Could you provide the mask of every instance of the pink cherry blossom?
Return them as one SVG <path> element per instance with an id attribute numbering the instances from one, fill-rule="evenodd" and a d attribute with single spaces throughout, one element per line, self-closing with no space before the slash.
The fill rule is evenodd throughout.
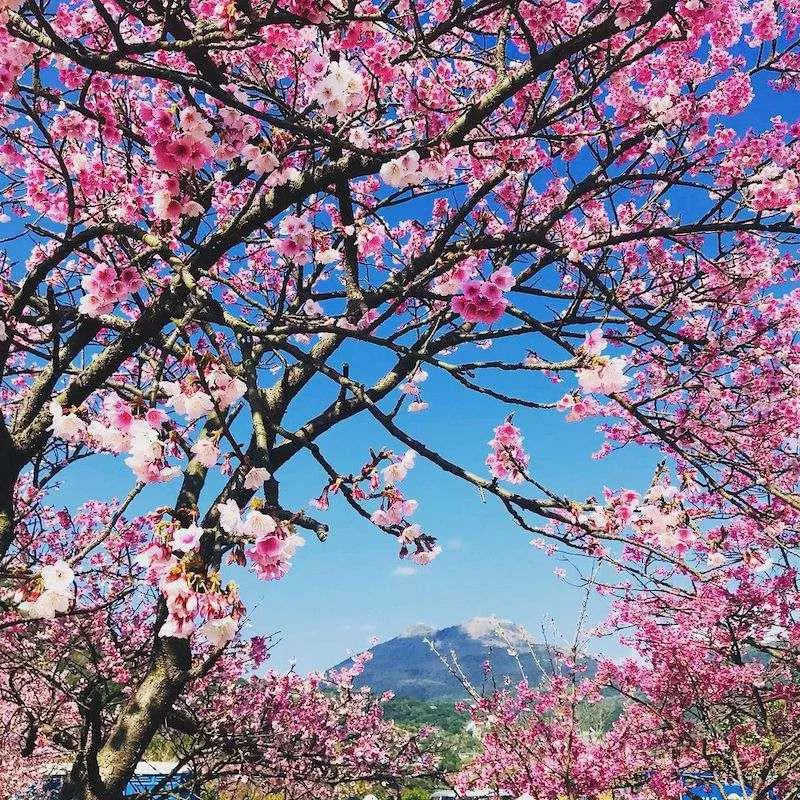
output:
<path id="1" fill-rule="evenodd" d="M 54 435 L 68 442 L 75 443 L 81 440 L 86 431 L 86 424 L 73 412 L 65 414 L 60 403 L 55 401 L 50 404 L 50 412 L 52 416 L 52 426 Z"/>
<path id="2" fill-rule="evenodd" d="M 215 465 L 219 457 L 220 453 L 219 449 L 212 439 L 207 438 L 201 439 L 193 444 L 191 450 L 199 462 L 205 467 L 210 468 Z"/>
<path id="3" fill-rule="evenodd" d="M 491 451 L 486 460 L 492 475 L 496 478 L 516 483 L 523 482 L 530 458 L 522 444 L 523 438 L 521 432 L 509 419 L 494 429 L 494 437 L 489 443 Z"/>
<path id="4" fill-rule="evenodd" d="M 186 528 L 180 528 L 174 531 L 171 545 L 173 549 L 181 551 L 185 553 L 195 550 L 199 547 L 200 541 L 203 535 L 203 529 L 196 525 L 191 525 Z"/>
<path id="5" fill-rule="evenodd" d="M 420 156 L 414 149 L 402 155 L 386 162 L 380 167 L 380 175 L 383 181 L 391 187 L 401 189 L 421 184 L 422 174 L 420 170 Z"/>
<path id="6" fill-rule="evenodd" d="M 591 367 L 579 369 L 576 373 L 580 387 L 585 393 L 599 393 L 609 395 L 624 391 L 632 379 L 624 373 L 627 366 L 627 360 L 623 356 L 610 358 L 599 355 Z"/>
<path id="7" fill-rule="evenodd" d="M 244 488 L 249 489 L 257 489 L 261 487 L 263 483 L 270 479 L 271 473 L 264 468 L 256 467 L 252 467 L 247 471 L 244 481 Z"/>
<path id="8" fill-rule="evenodd" d="M 454 297 L 451 303 L 452 310 L 469 322 L 480 322 L 491 324 L 499 320 L 504 314 L 507 304 L 499 285 L 491 281 L 466 281 L 462 287 L 463 294 Z"/>

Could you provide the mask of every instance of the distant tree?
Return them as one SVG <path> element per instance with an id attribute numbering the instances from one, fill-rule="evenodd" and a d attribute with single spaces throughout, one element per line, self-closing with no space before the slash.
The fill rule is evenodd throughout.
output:
<path id="1" fill-rule="evenodd" d="M 430 800 L 430 791 L 422 788 L 407 788 L 402 791 L 401 796 L 401 800 Z"/>
<path id="2" fill-rule="evenodd" d="M 430 701 L 424 701 L 402 697 L 396 697 L 386 702 L 385 711 L 388 716 L 402 726 L 416 728 L 427 726 L 432 726 L 453 734 L 461 732 L 468 720 L 467 715 L 456 710 L 452 701 L 447 699 Z"/>
<path id="3" fill-rule="evenodd" d="M 493 787 L 546 800 L 592 797 L 613 789 L 619 798 L 662 798 L 682 796 L 684 782 L 693 778 L 718 790 L 740 786 L 749 798 L 797 798 L 799 785 L 797 656 L 790 642 L 780 635 L 780 619 L 788 610 L 773 590 L 768 601 L 757 581 L 743 575 L 737 591 L 720 592 L 719 586 L 697 584 L 694 596 L 676 592 L 632 592 L 615 603 L 614 624 L 625 631 L 636 656 L 619 661 L 602 661 L 595 676 L 557 676 L 536 687 L 524 683 L 475 700 L 470 711 L 482 748 L 459 774 L 459 787 Z M 622 701 L 611 718 L 607 717 L 609 690 Z M 587 712 L 593 709 L 601 724 L 587 726 Z"/>

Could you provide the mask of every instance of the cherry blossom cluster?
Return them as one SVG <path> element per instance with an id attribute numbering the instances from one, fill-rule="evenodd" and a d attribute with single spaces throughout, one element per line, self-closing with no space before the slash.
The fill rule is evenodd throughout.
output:
<path id="1" fill-rule="evenodd" d="M 18 592 L 14 599 L 21 615 L 27 618 L 36 619 L 53 619 L 57 612 L 63 613 L 67 612 L 74 598 L 74 573 L 66 562 L 59 560 L 52 564 L 43 565 L 34 581 Z"/>
<path id="2" fill-rule="evenodd" d="M 286 525 L 280 524 L 271 517 L 256 508 L 252 508 L 244 517 L 234 501 L 229 500 L 224 504 L 219 506 L 220 522 L 221 528 L 236 541 L 250 541 L 254 542 L 246 551 L 255 572 L 261 579 L 274 580 L 284 577 L 291 565 L 290 561 L 297 549 L 305 544 L 303 538 L 292 531 Z"/>
<path id="3" fill-rule="evenodd" d="M 50 406 L 54 436 L 73 444 L 83 443 L 99 451 L 106 451 L 116 454 L 128 451 L 129 455 L 125 462 L 137 478 L 144 483 L 167 481 L 181 474 L 180 468 L 166 465 L 165 443 L 161 435 L 161 431 L 168 418 L 165 412 L 155 408 L 148 409 L 144 416 L 135 416 L 129 405 L 118 398 L 110 396 L 104 403 L 101 415 L 88 424 L 76 412 L 65 413 L 61 405 L 55 401 Z"/>
<path id="4" fill-rule="evenodd" d="M 143 285 L 142 279 L 135 267 L 131 266 L 119 270 L 109 265 L 99 265 L 93 269 L 91 273 L 83 278 L 81 284 L 85 292 L 81 300 L 79 307 L 80 312 L 94 317 L 109 314 L 114 308 L 117 303 L 127 298 L 130 294 L 139 290 Z"/>
<path id="5" fill-rule="evenodd" d="M 152 109 L 143 104 L 138 111 L 145 128 L 153 141 L 153 156 L 156 167 L 168 173 L 176 174 L 186 170 L 198 170 L 214 155 L 214 147 L 208 136 L 211 130 L 211 125 L 195 108 L 189 107 L 182 109 L 180 116 L 180 127 L 176 128 L 174 116 L 163 108 Z"/>
<path id="6" fill-rule="evenodd" d="M 246 393 L 246 384 L 240 378 L 231 376 L 222 369 L 213 368 L 205 374 L 205 386 L 193 376 L 186 380 L 178 382 L 164 382 L 161 387 L 168 397 L 166 405 L 191 422 L 210 414 L 217 409 L 224 411 L 239 400 Z"/>
<path id="7" fill-rule="evenodd" d="M 411 550 L 411 558 L 419 565 L 429 565 L 441 552 L 441 548 L 431 535 L 424 533 L 420 524 L 410 522 L 409 517 L 418 509 L 418 501 L 411 499 L 407 499 L 397 485 L 403 481 L 415 463 L 415 451 L 408 450 L 401 456 L 394 455 L 390 456 L 391 463 L 379 472 L 384 484 L 378 495 L 381 499 L 381 508 L 374 512 L 370 518 L 373 523 L 397 535 L 400 543 L 399 557 L 405 558 Z"/>
<path id="8" fill-rule="evenodd" d="M 402 189 L 421 185 L 426 181 L 436 182 L 445 180 L 453 174 L 457 165 L 457 160 L 450 156 L 442 158 L 431 158 L 421 159 L 420 154 L 415 150 L 410 150 L 401 156 L 386 161 L 381 167 L 379 173 L 384 183 L 393 188 Z"/>
<path id="9" fill-rule="evenodd" d="M 424 383 L 429 377 L 427 372 L 419 366 L 408 378 L 405 383 L 401 386 L 401 390 L 404 394 L 408 395 L 410 399 L 406 409 L 412 413 L 418 413 L 426 410 L 429 406 L 421 397 L 422 390 L 420 384 Z"/>
<path id="10" fill-rule="evenodd" d="M 362 76 L 345 60 L 333 61 L 326 65 L 323 58 L 319 56 L 308 61 L 304 67 L 304 71 L 308 76 L 317 78 L 310 95 L 310 99 L 318 104 L 326 116 L 336 118 L 351 115 L 362 106 L 364 98 L 364 84 Z"/>
<path id="11" fill-rule="evenodd" d="M 185 638 L 196 630 L 215 647 L 223 646 L 235 636 L 243 609 L 236 585 L 231 583 L 221 590 L 218 575 L 212 572 L 198 571 L 198 559 L 204 539 L 208 540 L 212 533 L 193 523 L 185 527 L 171 526 L 157 528 L 163 532 L 149 543 L 137 556 L 138 563 L 145 568 L 148 580 L 159 588 L 165 600 L 168 615 L 159 635 Z M 287 523 L 279 522 L 261 510 L 262 503 L 254 500 L 245 515 L 232 499 L 218 506 L 220 528 L 234 543 L 232 559 L 243 565 L 249 564 L 261 580 L 275 580 L 283 578 L 288 571 L 297 548 L 303 546 L 304 540 Z M 266 470 L 254 467 L 245 478 L 254 489 L 264 481 Z M 198 627 L 197 617 L 205 618 L 206 622 Z"/>
<path id="12" fill-rule="evenodd" d="M 490 324 L 498 321 L 503 315 L 508 304 L 504 295 L 515 283 L 509 267 L 502 267 L 493 273 L 488 280 L 483 281 L 475 280 L 466 280 L 461 287 L 461 292 L 451 300 L 451 307 L 454 312 L 462 317 L 468 322 L 479 322 Z"/>
<path id="13" fill-rule="evenodd" d="M 514 688 L 500 688 L 483 697 L 471 690 L 471 703 L 466 704 L 483 747 L 456 779 L 463 791 L 478 786 L 555 800 L 571 790 L 588 796 L 613 791 L 636 800 L 654 800 L 683 793 L 691 775 L 705 774 L 707 785 L 737 785 L 754 797 L 774 797 L 796 785 L 798 774 L 792 746 L 776 751 L 774 744 L 797 725 L 797 685 L 788 677 L 797 664 L 797 651 L 788 644 L 797 637 L 791 611 L 796 601 L 796 589 L 786 575 L 758 573 L 738 564 L 727 565 L 718 580 L 698 580 L 688 569 L 681 574 L 685 591 L 674 586 L 658 593 L 626 584 L 591 583 L 587 588 L 616 596 L 610 618 L 596 630 L 579 630 L 572 648 L 552 652 L 557 668 L 535 687 L 523 679 Z M 624 629 L 623 641 L 635 654 L 623 659 L 600 658 L 591 673 L 578 643 Z M 644 504 L 671 502 L 677 496 L 672 487 L 662 484 L 649 490 Z M 612 499 L 623 507 L 635 502 L 635 493 L 623 492 Z M 663 562 L 652 575 L 663 580 L 667 570 Z M 597 720 L 589 731 L 582 719 L 588 714 Z M 618 710 L 607 708 L 610 697 L 618 699 Z"/>
<path id="14" fill-rule="evenodd" d="M 181 474 L 181 469 L 166 462 L 167 454 L 179 457 L 181 453 L 170 441 L 167 429 L 173 425 L 166 411 L 156 407 L 135 409 L 115 395 L 105 397 L 100 414 L 87 424 L 76 411 L 66 412 L 56 400 L 51 403 L 52 429 L 55 436 L 73 444 L 83 443 L 97 450 L 118 453 L 129 452 L 125 462 L 137 478 L 144 483 L 167 481 Z M 166 406 L 191 423 L 203 417 L 224 411 L 241 399 L 246 390 L 245 382 L 213 366 L 205 374 L 202 382 L 195 377 L 181 381 L 163 382 L 161 388 L 166 398 Z M 206 468 L 212 468 L 221 456 L 217 437 L 198 437 L 189 448 L 192 455 Z M 248 479 L 257 481 L 256 472 Z"/>
<path id="15" fill-rule="evenodd" d="M 270 643 L 261 636 L 237 643 L 222 653 L 208 625 L 202 626 L 211 644 L 197 644 L 201 651 L 211 653 L 208 670 L 195 680 L 193 692 L 182 705 L 180 714 L 196 721 L 200 737 L 187 728 L 181 733 L 164 727 L 163 742 L 181 757 L 185 755 L 195 775 L 208 774 L 216 791 L 240 791 L 245 784 L 252 791 L 285 790 L 295 797 L 308 793 L 332 800 L 362 780 L 411 779 L 434 774 L 438 762 L 426 745 L 424 733 L 412 735 L 384 717 L 383 706 L 390 696 L 377 697 L 353 687 L 371 654 L 359 654 L 346 668 L 327 674 L 303 675 L 264 669 Z M 19 717 L 19 706 L 5 698 L 0 705 L 0 746 L 5 754 L 0 767 L 0 791 L 38 791 L 53 768 L 71 754 L 70 736 L 80 728 L 80 698 L 90 679 L 86 665 L 65 663 L 56 687 L 36 668 L 31 638 L 7 628 L 0 629 L 0 642 L 7 657 L 16 660 L 14 674 L 4 672 L 0 681 L 0 696 L 27 702 L 28 717 Z M 108 596 L 128 630 L 125 637 L 104 637 L 101 622 L 109 605 L 85 609 L 85 617 L 64 617 L 61 626 L 49 625 L 37 636 L 39 653 L 71 651 L 81 639 L 92 644 L 96 669 L 112 677 L 120 690 L 127 693 L 146 668 L 141 657 L 141 629 L 154 608 L 142 595 L 133 600 L 123 591 Z M 81 532 L 91 535 L 82 514 L 74 520 Z M 44 733 L 51 724 L 61 732 L 52 742 Z M 42 737 L 31 754 L 28 740 L 38 734 Z M 96 503 L 88 512 L 102 516 L 106 510 Z M 227 621 L 215 621 L 227 639 Z M 222 758 L 226 769 L 215 771 Z M 81 591 L 89 590 L 89 584 L 81 583 Z M 255 748 L 263 758 L 252 758 Z M 105 556 L 103 567 L 111 566 Z M 144 521 L 129 520 L 135 526 Z"/>
<path id="16" fill-rule="evenodd" d="M 223 589 L 219 588 L 217 580 L 192 571 L 193 555 L 200 547 L 203 530 L 197 524 L 185 528 L 176 528 L 168 542 L 153 540 L 137 554 L 137 563 L 145 569 L 147 580 L 157 586 L 165 602 L 167 617 L 158 631 L 158 636 L 185 638 L 197 631 L 214 647 L 224 647 L 237 633 L 243 609 L 239 600 L 237 587 L 231 582 Z M 205 618 L 205 622 L 198 627 L 197 618 Z"/>
<path id="17" fill-rule="evenodd" d="M 523 447 L 523 437 L 519 429 L 508 419 L 500 425 L 494 428 L 494 436 L 489 442 L 491 450 L 486 459 L 486 464 L 489 468 L 491 473 L 496 479 L 503 480 L 518 484 L 525 480 L 525 472 L 529 463 L 530 457 Z"/>
<path id="18" fill-rule="evenodd" d="M 30 60 L 32 54 L 30 45 L 20 41 L 9 35 L 6 29 L 1 29 L 0 36 L 3 47 L 0 59 L 0 95 L 5 97 L 13 95 L 14 84 L 26 67 Z M 6 0 L 5 7 L 0 6 L 0 15 L 6 9 L 15 10 L 19 4 L 14 0 Z"/>
<path id="19" fill-rule="evenodd" d="M 356 655 L 348 666 L 323 674 L 300 675 L 269 670 L 265 674 L 236 679 L 242 668 L 226 663 L 214 682 L 208 681 L 192 700 L 191 709 L 202 719 L 209 744 L 196 758 L 197 772 L 206 769 L 225 752 L 227 767 L 216 788 L 220 791 L 241 791 L 244 787 L 266 794 L 285 791 L 290 797 L 313 796 L 332 800 L 366 785 L 375 785 L 388 778 L 401 782 L 436 774 L 439 760 L 426 743 L 426 731 L 411 734 L 385 718 L 383 706 L 391 697 L 391 692 L 378 697 L 353 686 L 372 655 L 368 652 Z"/>
<path id="20" fill-rule="evenodd" d="M 390 451 L 380 451 L 364 464 L 358 474 L 338 477 L 327 485 L 320 496 L 312 501 L 312 505 L 323 510 L 328 507 L 330 495 L 344 493 L 351 503 L 361 503 L 371 500 L 378 500 L 381 507 L 369 514 L 370 522 L 396 537 L 400 543 L 399 556 L 404 558 L 411 554 L 411 558 L 419 565 L 428 565 L 442 552 L 434 537 L 424 531 L 421 524 L 409 520 L 419 506 L 418 501 L 408 498 L 398 486 L 406 477 L 415 464 L 416 452 L 408 449 L 404 454 L 396 454 Z M 380 463 L 387 461 L 387 466 L 379 468 Z M 419 380 L 419 369 L 414 374 Z"/>
<path id="21" fill-rule="evenodd" d="M 581 390 L 587 394 L 596 393 L 610 395 L 624 391 L 630 382 L 630 377 L 625 374 L 627 360 L 624 356 L 614 357 L 601 356 L 608 344 L 601 329 L 597 329 L 587 334 L 581 349 L 588 358 L 588 364 L 575 372 Z"/>

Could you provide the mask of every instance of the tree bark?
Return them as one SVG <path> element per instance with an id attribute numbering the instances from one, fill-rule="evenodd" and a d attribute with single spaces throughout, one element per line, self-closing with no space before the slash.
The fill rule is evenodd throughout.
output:
<path id="1" fill-rule="evenodd" d="M 61 800 L 120 800 L 139 762 L 157 730 L 165 721 L 188 679 L 191 660 L 188 640 L 175 638 L 158 638 L 153 662 L 147 674 L 117 717 L 99 751 L 93 753 L 90 747 L 86 759 L 67 780 L 61 792 Z"/>
<path id="2" fill-rule="evenodd" d="M 19 453 L 13 445 L 4 425 L 0 425 L 0 560 L 5 556 L 13 543 L 15 528 L 14 497 L 14 489 L 23 461 Z"/>

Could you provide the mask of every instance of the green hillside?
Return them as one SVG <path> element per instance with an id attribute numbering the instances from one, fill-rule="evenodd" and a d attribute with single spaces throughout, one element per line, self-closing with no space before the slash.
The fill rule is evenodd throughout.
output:
<path id="1" fill-rule="evenodd" d="M 453 700 L 448 699 L 430 700 L 420 700 L 404 697 L 395 697 L 384 706 L 386 716 L 402 726 L 408 728 L 417 728 L 423 726 L 433 726 L 449 733 L 457 733 L 462 730 L 468 719 L 468 715 L 456 713 Z"/>

